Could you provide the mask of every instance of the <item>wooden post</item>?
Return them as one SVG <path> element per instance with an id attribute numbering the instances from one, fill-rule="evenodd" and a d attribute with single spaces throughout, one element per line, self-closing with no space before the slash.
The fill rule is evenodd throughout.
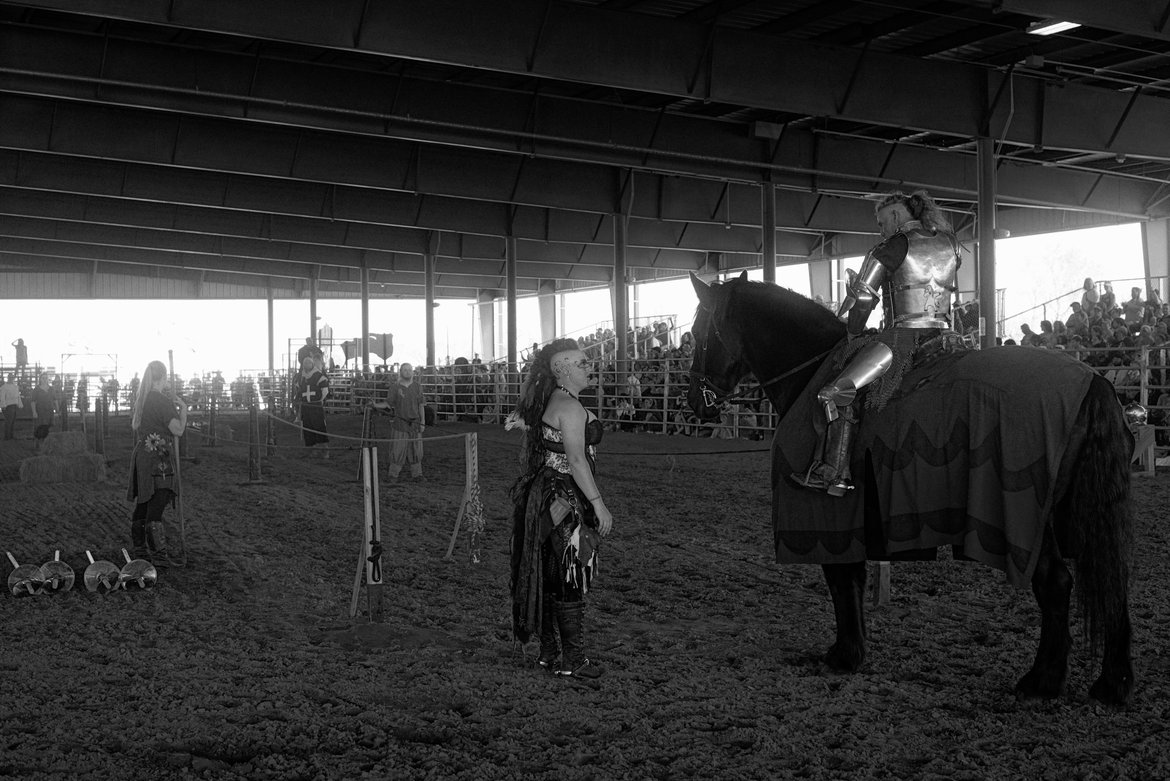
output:
<path id="1" fill-rule="evenodd" d="M 890 594 L 890 561 L 875 561 L 870 563 L 870 575 L 872 582 L 872 603 L 874 607 L 880 607 L 889 602 Z"/>
<path id="2" fill-rule="evenodd" d="M 101 455 L 105 455 L 104 442 L 105 428 L 102 424 L 102 409 L 105 400 L 103 396 L 98 396 L 95 401 L 95 453 Z"/>
<path id="3" fill-rule="evenodd" d="M 216 445 L 217 406 L 217 400 L 214 395 L 210 398 L 207 429 L 204 439 L 206 445 L 213 447 Z"/>
<path id="4" fill-rule="evenodd" d="M 258 415 L 258 404 L 254 395 L 250 400 L 249 409 L 249 456 L 248 460 L 249 472 L 249 482 L 254 484 L 262 482 L 261 469 L 260 437 Z"/>
<path id="5" fill-rule="evenodd" d="M 480 539 L 484 526 L 482 502 L 478 482 L 478 458 L 477 435 L 469 432 L 465 438 L 465 489 L 456 518 L 445 559 L 451 560 L 462 522 L 466 518 L 469 535 L 469 562 L 476 565 L 481 562 Z"/>
<path id="6" fill-rule="evenodd" d="M 377 446 L 367 446 L 362 448 L 361 464 L 363 483 L 363 541 L 350 608 L 350 618 L 356 617 L 361 584 L 363 577 L 367 587 L 369 617 L 372 622 L 382 622 L 384 615 L 383 611 L 380 512 L 379 487 L 377 469 Z"/>

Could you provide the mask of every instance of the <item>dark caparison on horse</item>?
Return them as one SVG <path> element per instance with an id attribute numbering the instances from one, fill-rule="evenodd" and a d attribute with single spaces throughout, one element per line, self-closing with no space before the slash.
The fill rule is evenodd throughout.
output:
<path id="1" fill-rule="evenodd" d="M 1113 387 L 1085 364 L 1059 352 L 1014 346 L 941 352 L 916 364 L 872 406 L 867 397 L 851 465 L 856 487 L 842 498 L 798 487 L 787 478 L 810 461 L 817 441 L 811 420 L 820 413 L 815 391 L 847 360 L 846 326 L 823 306 L 783 287 L 747 280 L 745 275 L 710 286 L 691 274 L 698 299 L 688 404 L 701 419 L 713 420 L 746 376 L 753 375 L 780 418 L 772 445 L 772 513 L 777 562 L 821 564 L 833 602 L 837 635 L 824 660 L 835 671 L 854 672 L 864 663 L 866 633 L 863 603 L 867 560 L 919 560 L 936 558 L 940 548 L 950 547 L 956 559 L 974 560 L 1003 571 L 1012 585 L 1033 590 L 1041 612 L 1040 641 L 1032 667 L 1015 685 L 1018 698 L 1053 698 L 1065 692 L 1070 646 L 1070 605 L 1074 584 L 1091 653 L 1103 655 L 1101 673 L 1088 692 L 1093 699 L 1112 704 L 1126 704 L 1134 690 L 1128 592 L 1131 555 L 1130 460 L 1134 443 Z"/>

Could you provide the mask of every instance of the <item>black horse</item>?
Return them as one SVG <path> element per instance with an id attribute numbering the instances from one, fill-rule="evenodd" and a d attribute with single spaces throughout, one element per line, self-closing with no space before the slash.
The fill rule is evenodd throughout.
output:
<path id="1" fill-rule="evenodd" d="M 744 276 L 709 286 L 691 275 L 700 302 L 692 331 L 695 343 L 688 402 L 700 419 L 713 419 L 744 377 L 753 373 L 781 418 L 772 445 L 773 520 L 778 561 L 822 564 L 834 605 L 837 638 L 824 659 L 834 671 L 854 672 L 865 659 L 865 559 L 916 558 L 950 544 L 958 555 L 1004 570 L 1014 584 L 1032 588 L 1042 613 L 1041 635 L 1034 665 L 1015 685 L 1018 698 L 1052 698 L 1064 691 L 1070 645 L 1069 608 L 1074 581 L 1064 558 L 1075 560 L 1077 594 L 1092 652 L 1103 649 L 1102 671 L 1089 693 L 1101 702 L 1127 703 L 1134 686 L 1127 596 L 1132 528 L 1129 500 L 1132 439 L 1112 386 L 1085 365 L 1055 352 L 1012 346 L 963 352 L 943 360 L 951 373 L 906 374 L 901 388 L 880 411 L 865 409 L 852 463 L 857 488 L 846 500 L 789 485 L 787 475 L 805 466 L 815 444 L 812 416 L 821 414 L 814 392 L 837 370 L 846 342 L 844 324 L 823 306 L 782 287 L 749 281 Z M 1050 397 L 1068 397 L 1061 412 L 1037 408 Z M 1003 387 L 985 388 L 983 377 L 1000 376 Z M 958 482 L 949 482 L 948 466 L 958 463 Z M 1001 526 L 979 517 L 989 507 Z M 944 442 L 932 441 L 928 434 L 941 431 Z"/>

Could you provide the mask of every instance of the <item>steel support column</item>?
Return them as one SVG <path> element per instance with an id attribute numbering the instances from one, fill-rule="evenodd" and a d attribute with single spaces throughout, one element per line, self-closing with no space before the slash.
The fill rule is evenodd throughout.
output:
<path id="1" fill-rule="evenodd" d="M 495 319 L 494 304 L 495 296 L 492 291 L 478 291 L 476 310 L 479 324 L 482 358 L 483 362 L 491 362 L 495 357 Z"/>
<path id="2" fill-rule="evenodd" d="M 613 217 L 614 235 L 614 271 L 612 284 L 614 316 L 614 328 L 616 339 L 618 381 L 619 387 L 623 387 L 628 371 L 628 331 L 629 327 L 626 254 L 628 218 L 625 214 L 617 213 Z"/>
<path id="3" fill-rule="evenodd" d="M 995 347 L 998 333 L 998 314 L 996 304 L 995 236 L 996 232 L 996 172 L 994 148 L 994 139 L 980 136 L 977 140 L 977 154 L 979 171 L 977 224 L 978 246 L 978 295 L 981 315 L 985 328 L 981 343 L 982 348 Z"/>
<path id="4" fill-rule="evenodd" d="M 435 254 L 427 251 L 424 256 L 425 333 L 426 343 L 426 366 L 436 366 L 435 311 L 436 304 L 435 281 Z"/>
<path id="5" fill-rule="evenodd" d="M 316 341 L 317 337 L 317 302 L 319 294 L 319 278 L 320 266 L 315 266 L 312 271 L 310 278 L 310 305 L 309 310 L 310 326 L 308 335 Z"/>
<path id="6" fill-rule="evenodd" d="M 268 346 L 268 373 L 270 378 L 274 378 L 275 366 L 274 346 L 275 340 L 274 315 L 274 293 L 270 282 L 267 289 L 267 324 Z"/>
<path id="7" fill-rule="evenodd" d="M 762 252 L 763 280 L 767 283 L 774 284 L 776 280 L 776 202 L 775 188 L 769 179 L 761 184 L 762 236 Z"/>
<path id="8" fill-rule="evenodd" d="M 517 251 L 516 240 L 513 235 L 507 235 L 506 240 L 506 274 L 507 318 L 507 362 L 509 370 L 514 371 L 518 370 L 518 361 L 517 298 Z"/>
<path id="9" fill-rule="evenodd" d="M 541 280 L 538 284 L 538 304 L 540 324 L 540 337 L 542 343 L 546 343 L 558 337 L 556 310 L 557 299 L 556 294 L 556 280 Z"/>
<path id="10" fill-rule="evenodd" d="M 361 339 L 360 343 L 362 371 L 366 373 L 370 372 L 369 357 L 370 348 L 369 335 L 369 282 L 370 272 L 366 258 L 363 256 L 360 270 L 361 274 Z"/>

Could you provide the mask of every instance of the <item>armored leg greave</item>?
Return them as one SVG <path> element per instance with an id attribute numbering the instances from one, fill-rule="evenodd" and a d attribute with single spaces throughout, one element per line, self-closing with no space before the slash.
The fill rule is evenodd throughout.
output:
<path id="1" fill-rule="evenodd" d="M 859 350 L 839 376 L 818 392 L 817 399 L 823 406 L 828 424 L 811 464 L 804 473 L 793 473 L 789 478 L 800 486 L 816 490 L 822 490 L 833 496 L 843 496 L 854 487 L 850 472 L 853 438 L 858 423 L 854 405 L 858 391 L 883 375 L 892 364 L 893 352 L 888 346 L 880 342 L 872 342 Z"/>

